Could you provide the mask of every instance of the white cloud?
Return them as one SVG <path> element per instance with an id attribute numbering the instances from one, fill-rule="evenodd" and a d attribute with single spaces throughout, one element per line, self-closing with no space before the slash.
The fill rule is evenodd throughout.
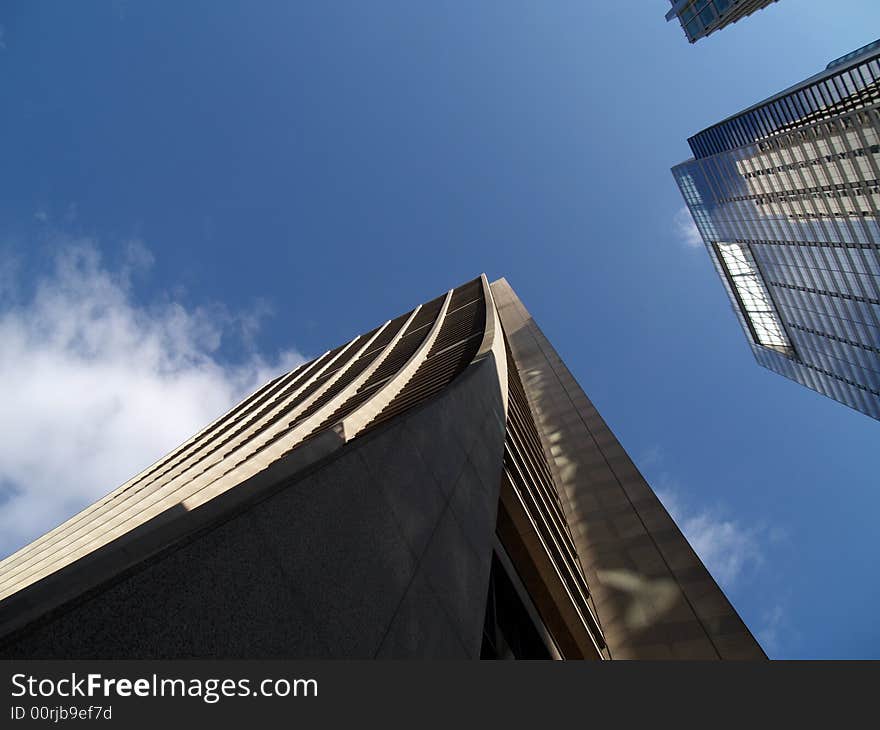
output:
<path id="1" fill-rule="evenodd" d="M 785 618 L 785 611 L 781 604 L 777 604 L 763 613 L 763 623 L 756 633 L 757 638 L 767 654 L 772 658 L 779 653 L 781 642 L 781 634 L 785 633 L 788 627 Z"/>
<path id="2" fill-rule="evenodd" d="M 674 215 L 674 223 L 675 231 L 678 237 L 687 247 L 698 248 L 703 246 L 703 241 L 699 231 L 687 207 L 683 207 Z"/>
<path id="3" fill-rule="evenodd" d="M 686 491 L 664 468 L 665 454 L 661 447 L 655 446 L 645 451 L 638 463 L 642 468 L 653 473 L 649 481 L 655 485 L 655 492 L 706 567 L 728 596 L 739 594 L 744 608 L 749 607 L 751 618 L 748 622 L 760 644 L 771 658 L 779 656 L 795 634 L 786 619 L 785 598 L 780 595 L 780 583 L 772 578 L 778 571 L 779 551 L 790 542 L 789 532 L 784 526 L 770 525 L 765 522 L 746 522 L 733 516 L 728 506 L 699 504 L 699 497 Z"/>
<path id="4" fill-rule="evenodd" d="M 704 508 L 695 510 L 685 506 L 676 491 L 668 488 L 657 490 L 657 495 L 714 578 L 728 591 L 746 571 L 760 566 L 764 561 L 762 542 L 764 538 L 763 530 L 753 527 L 745 527 L 739 521 L 723 517 L 718 511 Z"/>
<path id="5" fill-rule="evenodd" d="M 0 428 L 0 558 L 78 511 L 169 451 L 271 377 L 303 361 L 299 354 L 290 350 L 269 362 L 244 344 L 245 355 L 235 364 L 225 364 L 218 355 L 221 342 L 230 337 L 250 341 L 256 323 L 251 315 L 230 315 L 220 306 L 188 308 L 162 295 L 146 306 L 135 301 L 130 280 L 151 265 L 152 254 L 139 243 L 129 244 L 125 262 L 113 271 L 105 265 L 92 241 L 62 244 L 49 272 L 42 275 L 27 296 L 0 297 Z"/>
<path id="6" fill-rule="evenodd" d="M 693 548 L 716 580 L 728 591 L 746 574 L 761 566 L 764 562 L 765 547 L 786 540 L 786 532 L 783 528 L 764 525 L 744 525 L 742 521 L 729 516 L 729 510 L 721 508 L 695 504 L 693 499 L 683 497 L 687 493 L 666 468 L 666 454 L 662 447 L 656 444 L 645 450 L 637 461 L 653 486 L 656 494 Z"/>

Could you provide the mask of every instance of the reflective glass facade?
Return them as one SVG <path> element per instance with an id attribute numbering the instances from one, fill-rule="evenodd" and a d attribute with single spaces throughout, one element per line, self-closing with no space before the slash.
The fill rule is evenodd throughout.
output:
<path id="1" fill-rule="evenodd" d="M 667 21 L 678 18 L 690 42 L 693 43 L 715 31 L 777 1 L 778 0 L 671 0 L 672 6 L 666 16 Z"/>
<path id="2" fill-rule="evenodd" d="M 833 62 L 822 73 L 690 138 L 694 158 L 673 168 L 673 173 L 760 364 L 880 420 L 880 120 L 880 44 L 874 43 Z"/>

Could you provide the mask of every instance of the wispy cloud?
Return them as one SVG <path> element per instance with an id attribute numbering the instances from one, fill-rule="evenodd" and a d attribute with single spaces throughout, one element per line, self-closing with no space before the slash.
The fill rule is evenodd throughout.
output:
<path id="1" fill-rule="evenodd" d="M 721 510 L 702 507 L 695 509 L 684 504 L 680 493 L 666 489 L 656 493 L 695 551 L 718 582 L 727 589 L 731 588 L 744 573 L 761 565 L 764 560 L 762 541 L 762 531 L 755 527 L 747 527 L 737 520 L 723 515 Z"/>
<path id="2" fill-rule="evenodd" d="M 682 207 L 675 215 L 673 221 L 676 234 L 678 238 L 685 246 L 693 248 L 698 248 L 703 246 L 702 238 L 696 225 L 687 207 Z"/>
<path id="3" fill-rule="evenodd" d="M 59 221 L 59 225 L 66 226 L 70 226 L 76 222 L 78 215 L 78 206 L 76 202 L 70 202 L 60 214 L 54 216 L 54 219 Z M 41 208 L 34 212 L 34 220 L 42 224 L 50 224 L 53 219 L 45 208 Z"/>
<path id="4" fill-rule="evenodd" d="M 6 50 L 5 34 L 5 30 L 4 26 L 0 25 L 0 51 Z"/>
<path id="5" fill-rule="evenodd" d="M 153 255 L 139 243 L 129 243 L 124 261 L 114 268 L 104 264 L 94 241 L 65 242 L 33 287 L 7 287 L 6 297 L 0 297 L 0 400 L 2 404 L 0 455 L 0 557 L 21 546 L 107 492 L 170 450 L 268 379 L 303 360 L 294 350 L 267 360 L 248 347 L 256 326 L 255 316 L 230 314 L 221 306 L 186 307 L 160 292 L 144 304 L 134 296 L 133 280 L 146 275 Z M 220 356 L 221 344 L 233 337 L 240 355 L 231 365 Z"/>
<path id="6" fill-rule="evenodd" d="M 763 621 L 760 627 L 756 632 L 757 637 L 765 651 L 771 658 L 779 652 L 781 645 L 782 634 L 789 630 L 785 610 L 781 604 L 775 604 L 763 614 Z"/>
<path id="7" fill-rule="evenodd" d="M 706 567 L 728 596 L 749 594 L 749 625 L 769 656 L 779 656 L 796 636 L 786 619 L 786 601 L 774 576 L 778 571 L 777 564 L 790 539 L 786 526 L 751 520 L 738 515 L 730 504 L 706 502 L 700 494 L 686 488 L 667 466 L 666 452 L 657 444 L 645 451 L 637 461 L 659 498 Z"/>
<path id="8" fill-rule="evenodd" d="M 727 590 L 737 585 L 739 581 L 763 565 L 767 546 L 785 539 L 785 530 L 780 526 L 771 527 L 765 524 L 748 524 L 731 513 L 729 506 L 701 503 L 684 488 L 676 477 L 667 469 L 665 450 L 656 445 L 646 451 L 638 460 L 641 469 L 648 475 L 657 495 L 703 562 L 718 582 Z"/>
<path id="9" fill-rule="evenodd" d="M 718 582 L 727 588 L 732 588 L 744 573 L 761 566 L 764 561 L 763 533 L 758 528 L 745 526 L 738 520 L 726 516 L 718 509 L 704 509 L 693 512 L 683 511 L 673 504 L 671 509 L 677 511 L 675 518 L 686 537 Z M 668 493 L 661 496 L 665 503 L 671 500 Z"/>

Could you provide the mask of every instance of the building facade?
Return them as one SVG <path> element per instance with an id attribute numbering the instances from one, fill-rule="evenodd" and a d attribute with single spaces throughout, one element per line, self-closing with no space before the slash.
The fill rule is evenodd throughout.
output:
<path id="1" fill-rule="evenodd" d="M 667 22 L 674 18 L 678 18 L 690 43 L 692 43 L 771 4 L 778 0 L 671 0 L 672 8 L 667 12 L 666 17 Z"/>
<path id="2" fill-rule="evenodd" d="M 703 131 L 688 140 L 694 157 L 672 169 L 674 176 L 759 364 L 875 418 L 880 418 L 880 228 L 877 221 L 880 202 L 880 42 L 875 42 L 828 64 L 824 71 L 785 91 Z"/>
<path id="3" fill-rule="evenodd" d="M 764 658 L 764 653 L 506 281 L 480 276 L 271 381 L 167 456 L 49 533 L 0 562 L 0 656 L 7 658 L 524 658 L 589 659 L 640 658 Z"/>

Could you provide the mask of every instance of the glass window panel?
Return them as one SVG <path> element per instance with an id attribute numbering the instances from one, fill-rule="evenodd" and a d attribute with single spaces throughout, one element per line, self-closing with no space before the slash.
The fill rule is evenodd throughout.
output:
<path id="1" fill-rule="evenodd" d="M 764 346 L 790 350 L 791 344 L 776 313 L 764 284 L 750 256 L 744 247 L 736 243 L 719 243 L 718 248 L 722 262 L 729 275 L 747 317 L 755 333 L 758 343 Z"/>

